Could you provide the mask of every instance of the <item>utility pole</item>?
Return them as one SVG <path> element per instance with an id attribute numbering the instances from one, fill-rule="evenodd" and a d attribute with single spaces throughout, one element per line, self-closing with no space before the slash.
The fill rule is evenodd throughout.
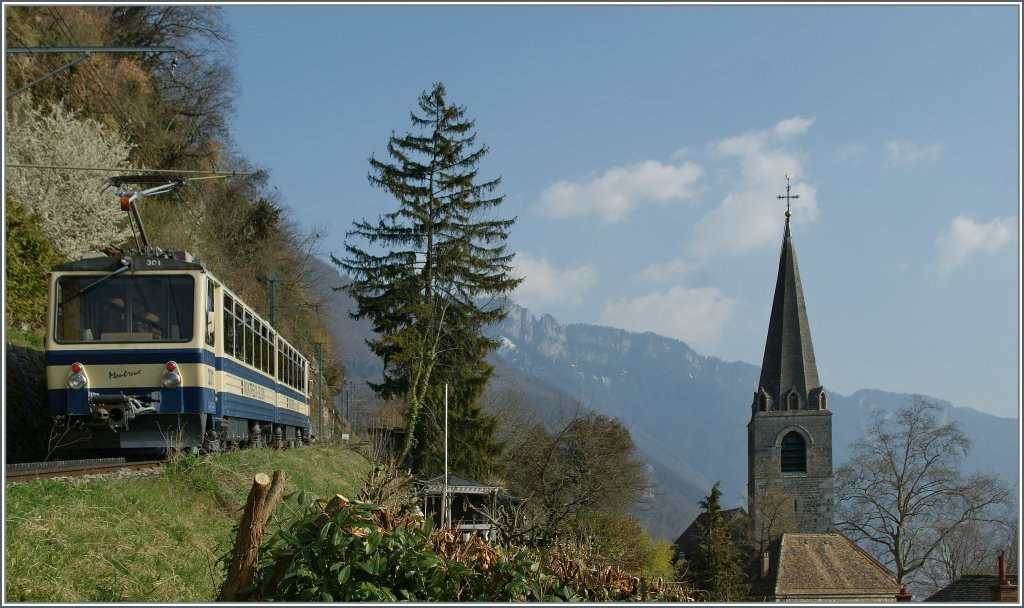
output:
<path id="1" fill-rule="evenodd" d="M 275 286 L 277 282 L 280 282 L 280 279 L 272 278 L 268 278 L 268 294 L 269 322 L 272 328 L 276 329 L 275 322 Z"/>
<path id="2" fill-rule="evenodd" d="M 317 428 L 317 435 L 318 441 L 322 441 L 323 437 L 323 395 L 322 384 L 323 380 L 322 371 L 322 343 L 314 343 L 317 368 L 317 385 L 318 397 L 317 401 L 318 405 L 317 412 L 318 421 Z"/>
<path id="3" fill-rule="evenodd" d="M 442 529 L 448 530 L 451 526 L 451 517 L 448 493 L 449 481 L 448 456 L 448 384 L 444 384 L 444 477 L 442 495 Z"/>

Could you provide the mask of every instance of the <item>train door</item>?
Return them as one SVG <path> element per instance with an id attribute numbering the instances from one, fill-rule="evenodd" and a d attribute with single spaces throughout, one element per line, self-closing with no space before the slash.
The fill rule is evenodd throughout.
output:
<path id="1" fill-rule="evenodd" d="M 211 278 L 207 278 L 206 287 L 204 329 L 205 333 L 204 364 L 205 387 L 211 389 L 210 396 L 212 402 L 208 406 L 208 411 L 214 412 L 217 418 L 223 418 L 221 394 L 223 379 L 222 374 L 218 373 L 223 355 L 223 348 L 222 331 L 218 331 L 222 324 L 223 314 L 218 310 L 221 299 L 219 295 L 219 287 Z"/>

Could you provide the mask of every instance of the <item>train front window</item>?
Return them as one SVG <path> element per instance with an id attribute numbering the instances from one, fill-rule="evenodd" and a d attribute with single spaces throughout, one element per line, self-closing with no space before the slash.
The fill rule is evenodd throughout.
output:
<path id="1" fill-rule="evenodd" d="M 58 342 L 86 342 L 95 341 L 112 342 L 191 341 L 193 334 L 194 282 L 191 276 L 113 276 L 96 286 L 97 276 L 68 275 L 58 278 L 55 337 Z M 83 289 L 91 285 L 96 285 L 83 293 Z"/>

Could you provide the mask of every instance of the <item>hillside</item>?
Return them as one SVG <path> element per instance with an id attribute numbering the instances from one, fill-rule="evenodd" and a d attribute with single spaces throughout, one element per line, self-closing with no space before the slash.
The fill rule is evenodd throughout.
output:
<path id="1" fill-rule="evenodd" d="M 759 367 L 745 362 L 729 362 L 699 354 L 682 342 L 651 333 L 639 334 L 613 328 L 582 324 L 563 325 L 549 315 L 536 316 L 526 309 L 514 305 L 507 320 L 491 332 L 503 345 L 489 358 L 496 370 L 488 393 L 495 401 L 510 390 L 542 417 L 552 418 L 577 401 L 585 407 L 620 419 L 630 431 L 657 485 L 654 495 L 637 513 L 652 535 L 673 541 L 698 513 L 698 504 L 716 481 L 721 481 L 724 508 L 744 505 L 746 490 L 746 426 L 750 416 L 749 404 L 759 379 Z M 941 406 L 945 418 L 959 422 L 975 444 L 965 463 L 967 468 L 996 472 L 1007 480 L 1018 480 L 1017 423 L 923 395 Z M 848 397 L 829 391 L 829 407 L 833 414 L 834 466 L 846 462 L 851 444 L 861 435 L 873 410 L 891 412 L 908 403 L 913 396 L 863 388 Z M 367 324 L 347 318 L 353 302 L 345 293 L 331 294 L 334 336 L 340 341 L 350 380 L 361 382 L 380 373 L 380 364 L 362 342 L 373 333 Z M 330 266 L 324 266 L 325 282 L 334 286 L 346 283 Z"/>
<path id="2" fill-rule="evenodd" d="M 5 602 L 94 602 L 165 603 L 214 601 L 225 572 L 217 559 L 231 549 L 232 529 L 237 523 L 255 474 L 283 470 L 286 476 L 285 509 L 293 502 L 292 495 L 300 490 L 319 497 L 356 495 L 369 468 L 368 461 L 354 451 L 340 448 L 309 447 L 291 450 L 241 450 L 201 458 L 183 457 L 167 464 L 159 475 L 123 478 L 115 476 L 90 481 L 49 479 L 9 485 L 5 497 Z"/>

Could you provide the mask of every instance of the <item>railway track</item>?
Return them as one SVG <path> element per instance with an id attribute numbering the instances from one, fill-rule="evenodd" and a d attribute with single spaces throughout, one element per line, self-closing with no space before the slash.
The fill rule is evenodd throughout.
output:
<path id="1" fill-rule="evenodd" d="M 159 469 L 163 462 L 158 460 L 128 462 L 125 458 L 106 458 L 98 459 L 10 464 L 6 466 L 5 479 L 7 483 L 13 483 L 27 481 L 34 479 L 60 477 L 76 477 L 152 469 Z"/>

